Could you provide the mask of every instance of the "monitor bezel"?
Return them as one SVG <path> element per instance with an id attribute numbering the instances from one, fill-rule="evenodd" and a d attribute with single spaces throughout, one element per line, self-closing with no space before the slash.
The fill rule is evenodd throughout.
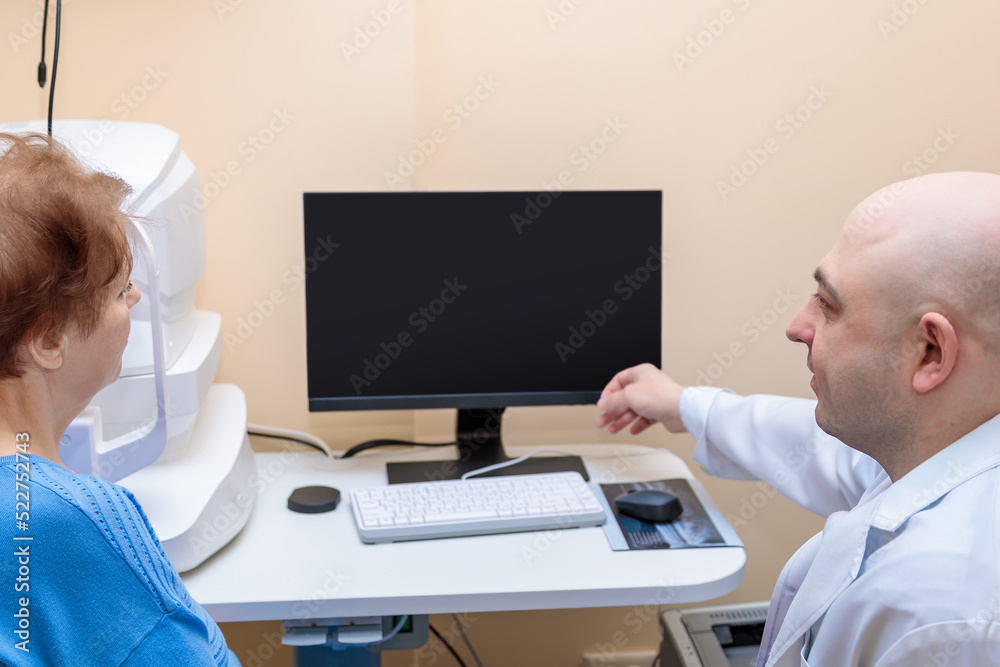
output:
<path id="1" fill-rule="evenodd" d="M 307 380 L 308 411 L 313 412 L 398 410 L 451 408 L 456 409 L 478 409 L 483 408 L 574 405 L 593 404 L 599 399 L 602 387 L 561 391 L 445 394 L 422 394 L 379 396 L 308 396 L 309 384 Z M 303 193 L 303 208 L 307 210 L 306 199 L 311 196 L 350 195 L 420 196 L 425 194 L 440 195 L 514 195 L 535 201 L 542 196 L 558 196 L 577 193 L 658 196 L 660 227 L 656 247 L 662 258 L 663 244 L 662 214 L 663 191 L 656 189 L 636 189 L 588 189 L 555 191 L 539 190 L 473 190 L 419 191 L 312 191 Z M 662 308 L 662 271 L 660 285 L 661 303 L 659 327 L 660 345 L 650 362 L 659 367 L 662 362 L 663 313 Z M 307 379 L 311 370 L 308 355 L 308 342 L 305 347 L 307 352 L 306 367 Z M 308 299 L 306 299 L 306 318 L 308 322 Z M 305 256 L 310 257 L 307 246 Z M 308 340 L 308 323 L 305 334 Z M 308 270 L 304 278 L 308 281 Z"/>
<path id="2" fill-rule="evenodd" d="M 601 394 L 600 390 L 587 391 L 530 393 L 425 395 L 364 397 L 341 397 L 309 398 L 309 408 L 310 412 L 331 411 L 436 409 L 441 408 L 472 409 L 481 408 L 574 405 L 583 405 L 596 403 Z"/>

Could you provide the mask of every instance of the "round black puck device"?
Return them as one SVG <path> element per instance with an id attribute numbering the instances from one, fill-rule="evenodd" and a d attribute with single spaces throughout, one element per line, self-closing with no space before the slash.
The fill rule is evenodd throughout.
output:
<path id="1" fill-rule="evenodd" d="M 338 506 L 340 499 L 340 491 L 334 488 L 323 486 L 309 486 L 295 489 L 287 499 L 287 509 L 301 513 L 322 513 L 332 511 Z"/>

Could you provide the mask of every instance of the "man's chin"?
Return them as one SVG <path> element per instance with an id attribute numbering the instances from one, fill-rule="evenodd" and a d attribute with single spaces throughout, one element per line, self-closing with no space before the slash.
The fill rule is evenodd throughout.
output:
<path id="1" fill-rule="evenodd" d="M 838 437 L 835 431 L 836 430 L 822 409 L 822 405 L 818 404 L 815 411 L 815 417 L 817 425 L 826 433 L 834 437 Z"/>

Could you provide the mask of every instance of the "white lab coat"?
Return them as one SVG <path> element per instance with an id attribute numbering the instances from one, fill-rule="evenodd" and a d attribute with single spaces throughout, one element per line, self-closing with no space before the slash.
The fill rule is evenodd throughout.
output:
<path id="1" fill-rule="evenodd" d="M 814 420 L 815 401 L 767 396 L 742 397 L 725 390 L 698 386 L 683 391 L 680 409 L 685 425 L 698 442 L 694 457 L 709 473 L 731 479 L 761 479 L 807 509 L 828 517 L 824 530 L 806 543 L 787 563 L 774 589 L 758 667 L 843 667 L 980 667 L 1000 664 L 1000 416 L 991 420 L 918 466 L 894 484 L 876 462 L 821 431 Z"/>

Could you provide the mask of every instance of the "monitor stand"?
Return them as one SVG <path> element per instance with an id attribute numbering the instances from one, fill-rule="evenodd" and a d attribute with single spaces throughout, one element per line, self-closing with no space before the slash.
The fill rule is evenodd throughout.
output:
<path id="1" fill-rule="evenodd" d="M 458 455 L 456 460 L 387 462 L 388 480 L 390 484 L 457 479 L 467 472 L 512 459 L 506 455 L 502 444 L 501 433 L 502 414 L 506 408 L 490 408 L 486 409 L 459 409 L 456 428 Z M 579 472 L 585 480 L 590 480 L 581 458 L 577 456 L 561 456 L 539 455 L 516 464 L 483 474 L 482 476 L 498 476 L 573 471 Z"/>

